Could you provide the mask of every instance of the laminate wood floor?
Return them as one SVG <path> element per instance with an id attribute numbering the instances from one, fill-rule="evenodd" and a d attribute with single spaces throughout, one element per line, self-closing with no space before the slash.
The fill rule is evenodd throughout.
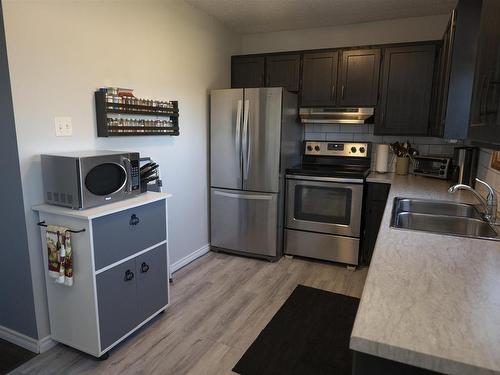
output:
<path id="1" fill-rule="evenodd" d="M 142 374 L 183 375 L 234 374 L 231 369 L 285 301 L 298 284 L 314 287 L 360 298 L 367 273 L 367 267 L 352 272 L 342 266 L 309 261 L 296 258 L 292 259 L 283 258 L 276 263 L 211 252 L 175 273 L 171 291 L 172 295 L 170 307 L 166 311 L 110 352 L 110 358 L 104 361 L 98 361 L 92 357 L 65 346 L 59 345 L 24 364 L 10 374 Z"/>

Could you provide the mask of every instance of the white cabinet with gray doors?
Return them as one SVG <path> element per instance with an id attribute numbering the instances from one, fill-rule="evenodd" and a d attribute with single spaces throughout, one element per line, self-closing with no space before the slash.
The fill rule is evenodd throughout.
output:
<path id="1" fill-rule="evenodd" d="M 158 314 L 166 310 L 169 303 L 169 269 L 167 235 L 167 199 L 170 194 L 149 192 L 134 198 L 85 210 L 76 210 L 50 205 L 41 205 L 33 208 L 39 215 L 40 222 L 62 226 L 77 231 L 84 229 L 83 232 L 72 234 L 74 280 L 72 286 L 56 284 L 46 273 L 46 283 L 52 339 L 97 357 L 105 356 L 108 351 Z M 46 230 L 41 230 L 44 265 L 47 265 Z"/>

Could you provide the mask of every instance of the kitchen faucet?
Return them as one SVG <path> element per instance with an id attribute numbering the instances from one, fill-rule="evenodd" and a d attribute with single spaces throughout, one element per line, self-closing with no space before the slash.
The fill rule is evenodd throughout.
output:
<path id="1" fill-rule="evenodd" d="M 488 191 L 487 199 L 485 199 L 475 190 L 471 186 L 463 184 L 458 184 L 451 186 L 448 190 L 449 193 L 454 193 L 459 190 L 465 190 L 469 191 L 479 200 L 483 207 L 484 211 L 483 218 L 488 222 L 496 224 L 497 200 L 495 192 L 491 186 L 478 178 L 476 178 L 476 181 L 484 185 Z"/>

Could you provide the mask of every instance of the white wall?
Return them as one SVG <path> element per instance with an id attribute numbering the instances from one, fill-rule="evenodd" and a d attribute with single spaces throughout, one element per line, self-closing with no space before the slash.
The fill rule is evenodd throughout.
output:
<path id="1" fill-rule="evenodd" d="M 497 198 L 500 198 L 500 171 L 496 170 L 491 167 L 491 163 L 493 151 L 485 148 L 481 148 L 479 157 L 478 166 L 477 177 L 487 182 L 490 186 L 494 188 L 496 192 Z M 486 189 L 480 184 L 476 184 L 476 187 L 486 199 L 488 193 Z M 500 220 L 500 205 L 498 208 L 497 221 Z"/>
<path id="2" fill-rule="evenodd" d="M 230 55 L 238 51 L 239 39 L 212 18 L 181 1 L 72 1 L 58 0 L 32 1 L 4 0 L 4 14 L 16 125 L 24 195 L 39 337 L 45 337 L 49 333 L 39 230 L 31 206 L 43 202 L 42 183 L 39 154 L 44 153 L 90 149 L 135 150 L 152 157 L 161 165 L 161 172 L 166 188 L 174 196 L 169 202 L 169 227 L 171 258 L 174 262 L 208 244 L 207 169 L 208 89 L 229 87 Z M 93 97 L 94 89 L 103 86 L 117 86 L 134 88 L 137 96 L 180 101 L 180 136 L 97 138 Z M 72 116 L 73 136 L 68 138 L 56 138 L 54 133 L 54 115 Z"/>
<path id="3" fill-rule="evenodd" d="M 420 41 L 441 39 L 448 21 L 449 15 L 432 16 L 408 18 L 329 27 L 307 29 L 242 35 L 241 48 L 241 54 L 246 54 L 285 51 L 340 47 Z"/>

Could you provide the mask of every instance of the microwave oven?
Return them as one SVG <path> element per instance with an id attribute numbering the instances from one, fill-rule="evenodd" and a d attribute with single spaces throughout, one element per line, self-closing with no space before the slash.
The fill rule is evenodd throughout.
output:
<path id="1" fill-rule="evenodd" d="M 442 179 L 449 179 L 451 175 L 452 160 L 450 157 L 428 156 L 413 156 L 413 174 Z"/>
<path id="2" fill-rule="evenodd" d="M 91 151 L 87 152 L 77 152 L 57 154 L 41 154 L 41 163 L 45 203 L 68 207 L 75 209 L 85 209 L 129 198 L 138 195 L 140 191 L 139 153 L 133 152 L 101 151 Z"/>

